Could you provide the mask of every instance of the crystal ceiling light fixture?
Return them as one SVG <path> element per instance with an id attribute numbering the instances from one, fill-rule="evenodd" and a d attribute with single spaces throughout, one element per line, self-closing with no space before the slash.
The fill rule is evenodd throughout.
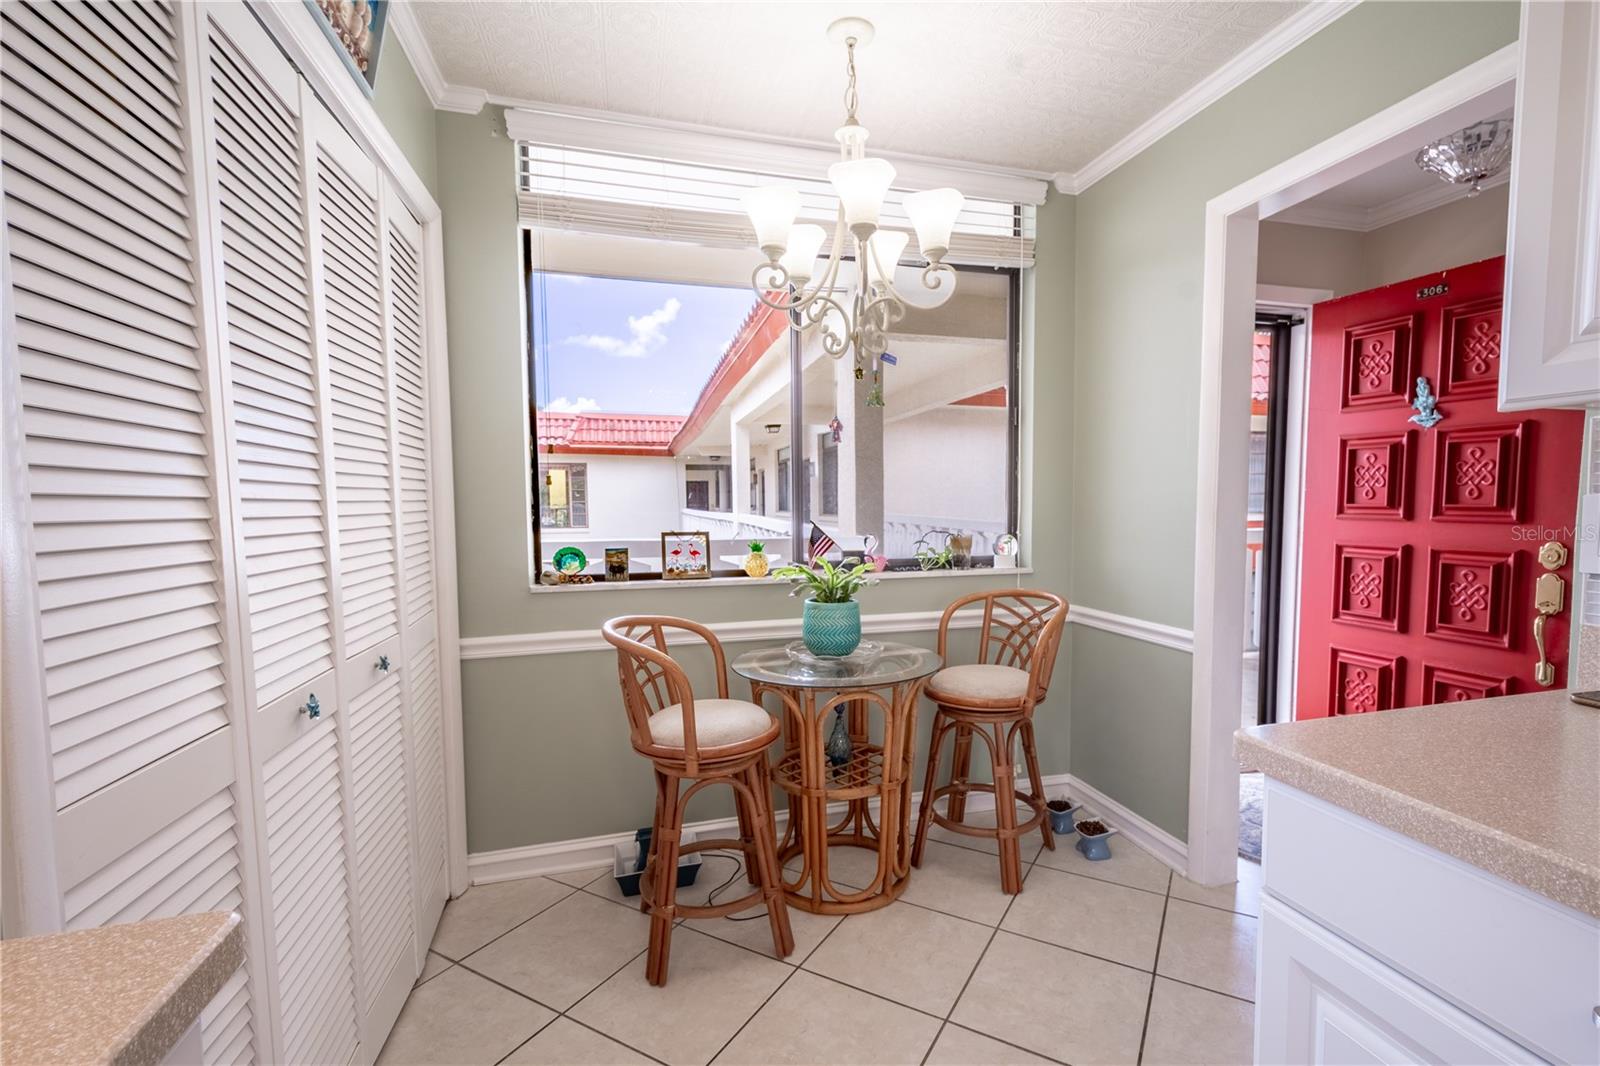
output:
<path id="1" fill-rule="evenodd" d="M 766 259 L 752 274 L 752 287 L 766 306 L 791 313 L 798 324 L 819 326 L 824 350 L 837 360 L 853 350 L 858 378 L 865 360 L 876 360 L 885 353 L 890 329 L 906 315 L 907 303 L 895 286 L 896 267 L 909 238 L 902 232 L 878 229 L 880 212 L 897 172 L 889 161 L 864 155 L 868 131 L 858 120 L 856 50 L 869 44 L 875 33 L 872 23 L 862 18 L 841 18 L 828 27 L 828 38 L 846 48 L 845 122 L 835 132 L 842 158 L 828 168 L 828 179 L 839 201 L 829 259 L 818 274 L 817 257 L 828 234 L 821 225 L 795 222 L 800 208 L 800 194 L 792 188 L 773 186 L 752 189 L 742 199 Z M 942 188 L 906 194 L 903 201 L 925 262 L 920 281 L 927 290 L 942 291 L 940 304 L 955 290 L 955 270 L 943 261 L 965 197 L 955 188 Z M 847 309 L 835 296 L 847 234 L 853 242 L 857 281 Z"/>
<path id="2" fill-rule="evenodd" d="M 1507 119 L 1480 122 L 1427 145 L 1416 154 L 1415 161 L 1421 169 L 1454 184 L 1471 184 L 1468 198 L 1478 196 L 1482 182 L 1496 175 L 1509 164 L 1512 147 L 1512 121 Z"/>

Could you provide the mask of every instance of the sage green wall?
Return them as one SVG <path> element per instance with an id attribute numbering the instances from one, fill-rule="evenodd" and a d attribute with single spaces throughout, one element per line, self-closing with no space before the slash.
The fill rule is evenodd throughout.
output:
<path id="1" fill-rule="evenodd" d="M 1192 626 L 1197 414 L 1205 204 L 1207 200 L 1516 39 L 1519 7 L 1512 2 L 1445 2 L 1363 3 L 1083 193 L 1076 204 L 1075 372 L 1072 389 L 1072 595 L 1082 605 L 1186 628 Z M 1160 647 L 1079 631 L 1072 638 L 1071 771 L 1180 838 L 1186 836 L 1191 666 Z"/>
<path id="2" fill-rule="evenodd" d="M 526 424 L 514 151 L 498 108 L 473 116 L 441 112 L 435 116 L 439 200 L 443 211 L 456 501 L 461 632 L 465 638 L 565 630 L 596 630 L 607 617 L 632 613 L 684 614 L 706 622 L 797 616 L 799 604 L 774 585 L 627 588 L 530 593 L 524 447 Z M 629 747 L 618 693 L 614 655 L 599 651 L 462 662 L 469 851 L 478 852 L 633 829 L 649 819 L 653 797 L 648 767 Z M 1065 197 L 1041 210 L 1038 285 L 1050 298 L 1025 338 L 1040 355 L 1023 363 L 1033 387 L 1024 391 L 1025 473 L 1034 483 L 1033 542 L 1025 520 L 1023 539 L 1038 572 L 1020 578 L 985 575 L 885 581 L 864 595 L 865 612 L 933 611 L 965 591 L 1020 582 L 1066 591 L 1071 500 L 1064 490 L 1071 420 L 1060 401 L 1071 392 L 1072 210 Z M 1068 763 L 1064 662 L 1055 698 L 1041 710 L 1038 731 L 1044 772 L 1064 772 Z M 1030 399 L 1042 396 L 1048 417 L 1035 419 Z M 970 632 L 954 657 L 970 656 Z"/>
<path id="3" fill-rule="evenodd" d="M 386 37 L 380 57 L 373 102 L 379 117 L 431 194 L 438 195 L 434 121 L 434 112 L 431 101 L 416 75 L 410 60 L 394 34 Z"/>

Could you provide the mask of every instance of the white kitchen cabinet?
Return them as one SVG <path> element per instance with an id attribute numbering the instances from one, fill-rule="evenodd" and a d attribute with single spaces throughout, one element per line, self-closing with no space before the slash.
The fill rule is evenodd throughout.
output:
<path id="1" fill-rule="evenodd" d="M 1588 0 L 1523 0 L 1520 42 L 1522 53 L 1517 85 L 1499 401 L 1504 410 L 1600 403 L 1600 6 Z"/>
<path id="2" fill-rule="evenodd" d="M 1600 1062 L 1600 1035 L 1594 1011 L 1600 1003 L 1600 919 L 1576 911 L 1268 777 L 1265 815 L 1263 914 L 1258 944 L 1257 1063 L 1475 1063 L 1545 1061 L 1584 1063 Z"/>
<path id="3" fill-rule="evenodd" d="M 29 911 L 29 934 L 222 908 L 245 916 L 246 962 L 202 1014 L 196 1036 L 204 1062 L 371 1063 L 420 969 L 447 892 L 446 678 L 439 614 L 455 610 L 433 534 L 453 521 L 431 477 L 450 462 L 435 429 L 443 355 L 424 309 L 437 306 L 442 262 L 394 177 L 336 119 L 258 16 L 242 2 L 82 4 L 16 0 L 1 9 L 5 359 L 0 392 L 26 477 L 7 499 L 5 543 L 23 545 L 22 565 L 5 568 L 7 662 L 38 663 L 37 705 L 6 712 L 37 715 L 43 767 L 9 786 L 57 814 L 19 857 L 34 891 L 51 901 Z"/>

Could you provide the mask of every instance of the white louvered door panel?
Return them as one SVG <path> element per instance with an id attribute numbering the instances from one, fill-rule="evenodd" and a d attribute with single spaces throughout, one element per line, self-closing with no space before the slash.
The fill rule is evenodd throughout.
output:
<path id="1" fill-rule="evenodd" d="M 338 533 L 338 571 L 346 661 L 362 665 L 354 674 L 361 688 L 377 679 L 370 667 L 382 654 L 398 659 L 399 597 L 395 531 L 397 515 L 394 487 L 387 360 L 384 345 L 378 184 L 375 167 L 324 112 L 317 123 L 314 193 L 321 248 L 321 274 L 333 431 L 335 499 Z"/>
<path id="2" fill-rule="evenodd" d="M 407 790 L 407 747 L 401 672 L 394 671 L 350 704 L 349 713 L 358 924 L 362 947 L 362 984 L 368 1032 L 387 1033 L 404 1002 L 416 974 L 412 880 L 412 849 Z"/>
<path id="3" fill-rule="evenodd" d="M 393 393 L 400 490 L 401 572 L 405 625 L 421 639 L 431 630 L 435 597 L 433 567 L 423 300 L 421 225 L 390 195 L 386 220 L 388 300 L 394 388 Z"/>
<path id="4" fill-rule="evenodd" d="M 137 24 L 138 49 L 90 6 L 10 3 L 4 5 L 3 120 L 6 202 L 56 798 L 62 808 L 227 724 L 219 602 L 219 565 L 198 319 L 176 18 L 163 7 L 127 5 L 122 14 Z"/>
<path id="5" fill-rule="evenodd" d="M 345 793 L 335 717 L 325 716 L 264 766 L 265 841 L 268 858 L 283 1060 L 289 1063 L 344 1064 L 356 1053 L 358 1037 L 350 887 L 347 870 L 347 842 L 343 816 Z"/>
<path id="6" fill-rule="evenodd" d="M 410 657 L 408 666 L 413 746 L 413 772 L 417 833 L 419 953 L 426 950 L 448 895 L 444 750 L 440 675 L 437 642 L 431 641 Z"/>
<path id="7" fill-rule="evenodd" d="M 325 676 L 335 665 L 327 502 L 323 476 L 300 126 L 298 76 L 249 14 L 235 4 L 208 8 L 209 97 L 224 294 L 230 428 L 238 518 L 238 550 L 244 582 L 240 597 L 247 609 L 254 711 L 290 721 L 319 687 L 325 700 L 332 692 Z"/>

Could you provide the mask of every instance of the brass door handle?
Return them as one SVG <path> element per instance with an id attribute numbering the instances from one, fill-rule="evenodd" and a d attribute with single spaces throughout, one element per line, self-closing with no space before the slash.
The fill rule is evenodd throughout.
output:
<path id="1" fill-rule="evenodd" d="M 1565 596 L 1565 582 L 1556 571 L 1566 564 L 1568 554 L 1565 546 L 1555 541 L 1549 541 L 1541 547 L 1537 558 L 1547 572 L 1540 575 L 1535 584 L 1534 597 L 1535 616 L 1533 622 L 1533 637 L 1538 655 L 1533 677 L 1540 686 L 1549 687 L 1555 683 L 1556 671 L 1548 656 L 1545 633 L 1547 619 L 1563 611 Z"/>

